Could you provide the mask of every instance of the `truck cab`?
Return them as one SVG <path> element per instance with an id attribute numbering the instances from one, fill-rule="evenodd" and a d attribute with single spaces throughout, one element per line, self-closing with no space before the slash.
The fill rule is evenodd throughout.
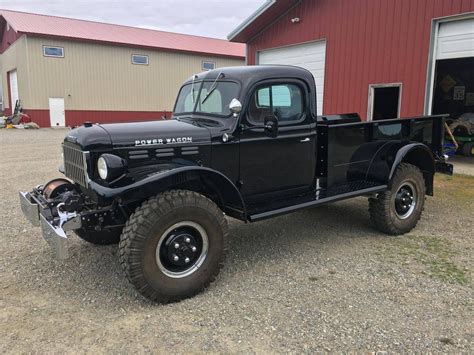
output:
<path id="1" fill-rule="evenodd" d="M 178 93 L 171 120 L 114 124 L 86 124 L 69 132 L 63 141 L 64 163 L 60 170 L 66 176 L 38 186 L 29 192 L 20 192 L 21 206 L 25 215 L 33 224 L 41 226 L 43 235 L 62 259 L 68 256 L 66 231 L 72 231 L 81 238 L 95 244 L 119 243 L 120 261 L 128 279 L 144 296 L 161 303 L 176 301 L 199 293 L 213 281 L 222 266 L 227 248 L 228 230 L 225 215 L 249 223 L 310 207 L 358 196 L 368 196 L 370 215 L 375 227 L 387 234 L 403 234 L 415 227 L 423 209 L 425 195 L 433 195 L 433 178 L 436 171 L 452 174 L 452 166 L 446 163 L 442 150 L 445 116 L 431 116 L 362 123 L 357 114 L 316 117 L 316 84 L 310 71 L 297 67 L 276 65 L 222 68 L 194 75 L 185 82 Z"/>

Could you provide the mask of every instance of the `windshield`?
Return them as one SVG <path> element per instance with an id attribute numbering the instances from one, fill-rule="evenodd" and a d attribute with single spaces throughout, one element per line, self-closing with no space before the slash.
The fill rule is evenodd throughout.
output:
<path id="1" fill-rule="evenodd" d="M 186 113 L 201 113 L 222 116 L 230 116 L 231 112 L 229 108 L 229 105 L 232 99 L 238 97 L 239 86 L 237 83 L 220 81 L 206 81 L 202 82 L 194 82 L 194 88 L 191 83 L 183 86 L 178 95 L 173 114 L 178 115 Z"/>

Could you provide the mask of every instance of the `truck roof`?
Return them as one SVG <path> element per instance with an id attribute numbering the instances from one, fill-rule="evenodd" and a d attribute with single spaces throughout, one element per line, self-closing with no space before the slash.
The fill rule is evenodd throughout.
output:
<path id="1" fill-rule="evenodd" d="M 248 86 L 265 79 L 299 79 L 304 81 L 310 86 L 311 90 L 315 89 L 314 79 L 312 73 L 301 67 L 285 65 L 253 65 L 251 66 L 243 66 L 225 67 L 199 73 L 194 75 L 194 80 L 214 80 L 218 77 L 220 73 L 224 73 L 224 80 L 232 80 L 240 82 L 244 86 Z M 185 84 L 193 82 L 193 75 L 186 80 Z"/>

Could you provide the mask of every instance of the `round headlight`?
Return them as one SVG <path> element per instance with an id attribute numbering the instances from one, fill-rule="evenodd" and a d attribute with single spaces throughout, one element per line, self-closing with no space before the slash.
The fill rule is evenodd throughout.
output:
<path id="1" fill-rule="evenodd" d="M 104 157 L 99 157 L 98 161 L 97 162 L 97 167 L 99 175 L 101 179 L 105 180 L 107 179 L 108 171 L 106 160 L 105 161 Z"/>

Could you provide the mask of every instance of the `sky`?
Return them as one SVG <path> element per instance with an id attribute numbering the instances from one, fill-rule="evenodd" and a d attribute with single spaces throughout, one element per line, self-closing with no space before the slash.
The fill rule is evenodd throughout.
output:
<path id="1" fill-rule="evenodd" d="M 6 9 L 60 16 L 153 29 L 218 38 L 226 38 L 228 34 L 259 7 L 266 0 L 0 0 L 0 9 Z"/>

